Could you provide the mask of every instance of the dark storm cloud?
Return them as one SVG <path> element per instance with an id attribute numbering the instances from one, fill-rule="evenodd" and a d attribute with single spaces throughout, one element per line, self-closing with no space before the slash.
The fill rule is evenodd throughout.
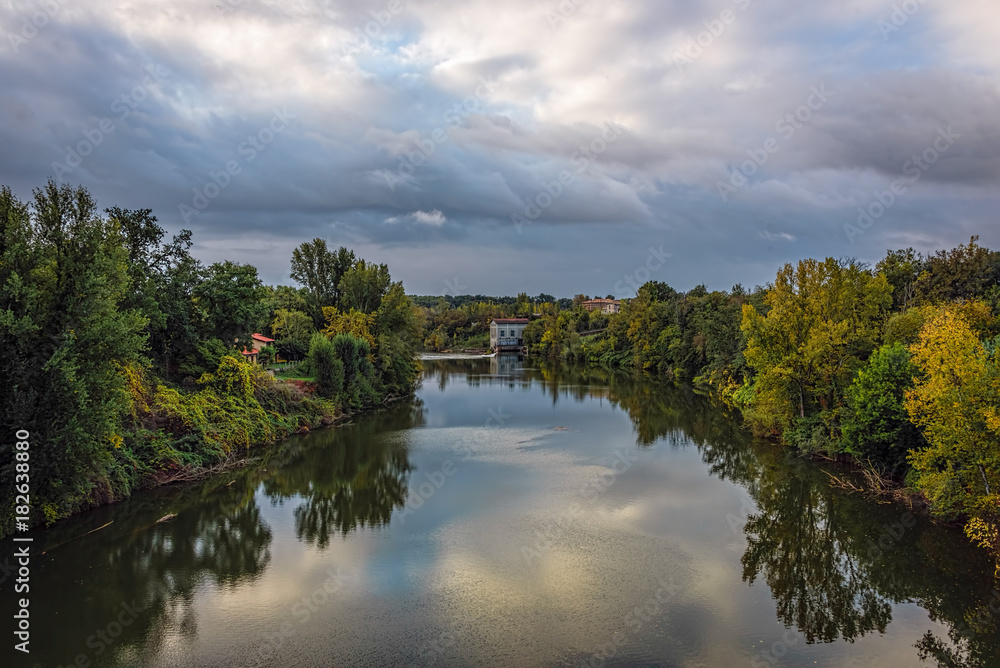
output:
<path id="1" fill-rule="evenodd" d="M 289 252 L 299 242 L 318 236 L 389 264 L 412 292 L 443 292 L 458 279 L 473 292 L 610 293 L 660 246 L 672 254 L 653 277 L 681 287 L 764 283 L 784 261 L 810 256 L 853 255 L 874 261 L 887 248 L 914 244 L 923 250 L 956 244 L 979 232 L 985 243 L 1000 244 L 995 218 L 1000 174 L 1000 35 L 989 3 L 923 4 L 912 15 L 894 17 L 893 3 L 863 0 L 818 6 L 756 0 L 612 4 L 589 2 L 553 21 L 559 3 L 341 2 L 337 1 L 187 0 L 167 5 L 120 0 L 77 4 L 68 1 L 24 43 L 14 38 L 40 5 L 19 1 L 0 8 L 6 38 L 0 50 L 0 179 L 24 196 L 51 176 L 90 187 L 103 206 L 151 207 L 169 231 L 192 228 L 200 257 L 254 262 L 269 282 L 287 281 Z M 863 235 L 851 237 L 844 227 L 934 142 L 942 130 L 959 137 Z M 764 164 L 747 164 L 772 139 Z M 71 154 L 95 143 L 74 167 Z M 722 196 L 719 183 L 742 184 Z"/>

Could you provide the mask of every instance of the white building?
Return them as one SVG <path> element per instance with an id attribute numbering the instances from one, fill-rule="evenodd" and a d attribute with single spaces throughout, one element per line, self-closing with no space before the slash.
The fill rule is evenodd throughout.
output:
<path id="1" fill-rule="evenodd" d="M 521 349 L 524 345 L 523 336 L 523 332 L 529 321 L 527 318 L 513 318 L 509 319 L 494 319 L 490 324 L 490 350 L 513 349 Z"/>

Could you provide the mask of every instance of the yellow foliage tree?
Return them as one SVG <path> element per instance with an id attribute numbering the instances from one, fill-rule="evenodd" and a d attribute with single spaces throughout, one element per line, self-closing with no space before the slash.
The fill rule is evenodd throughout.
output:
<path id="1" fill-rule="evenodd" d="M 1000 361 L 996 347 L 984 345 L 978 334 L 991 319 L 990 308 L 980 302 L 944 305 L 923 325 L 918 342 L 910 347 L 913 362 L 923 374 L 906 394 L 906 407 L 912 421 L 922 429 L 929 444 L 926 449 L 911 452 L 910 460 L 918 477 L 918 485 L 927 495 L 936 514 L 948 517 L 971 516 L 965 532 L 977 542 L 994 550 L 999 558 L 998 528 L 1000 524 Z"/>
<path id="2" fill-rule="evenodd" d="M 374 313 L 367 314 L 352 308 L 349 312 L 342 312 L 334 307 L 324 307 L 323 311 L 326 325 L 322 331 L 324 335 L 331 339 L 338 334 L 346 333 L 368 341 L 371 348 L 375 350 L 375 339 L 371 331 L 374 324 L 375 317 Z"/>
<path id="3" fill-rule="evenodd" d="M 797 265 L 786 264 L 778 273 L 765 298 L 766 314 L 762 314 L 749 304 L 743 306 L 741 329 L 747 337 L 745 359 L 756 373 L 745 415 L 765 432 L 781 433 L 797 420 L 821 411 L 829 423 L 836 424 L 843 404 L 843 394 L 856 371 L 875 348 L 891 301 L 891 287 L 883 275 L 874 275 L 862 265 L 828 258 L 822 261 L 812 259 L 800 261 Z"/>

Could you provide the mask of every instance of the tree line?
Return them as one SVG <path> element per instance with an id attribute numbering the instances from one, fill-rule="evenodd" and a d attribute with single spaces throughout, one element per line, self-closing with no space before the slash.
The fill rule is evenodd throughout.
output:
<path id="1" fill-rule="evenodd" d="M 226 261 L 205 265 L 191 255 L 191 231 L 184 230 L 168 239 L 150 209 L 99 208 L 86 189 L 49 182 L 24 203 L 6 187 L 0 189 L 0 335 L 5 353 L 0 360 L 0 425 L 7 435 L 22 429 L 30 433 L 29 472 L 31 522 L 46 524 L 92 506 L 124 498 L 135 489 L 175 479 L 192 469 L 239 459 L 250 447 L 333 421 L 346 412 L 367 409 L 413 390 L 420 367 L 414 352 L 421 339 L 416 310 L 385 265 L 366 262 L 347 249 L 329 250 L 321 239 L 301 244 L 293 253 L 291 276 L 301 287 L 264 285 L 255 266 Z M 285 359 L 304 359 L 304 372 L 316 375 L 316 384 L 283 383 L 243 356 L 258 331 L 275 339 L 274 346 L 260 351 L 264 363 L 284 353 Z M 4 486 L 0 536 L 12 531 L 15 514 L 14 485 Z M 17 472 L 13 443 L 6 438 L 0 446 L 0 472 L 12 482 Z"/>
<path id="2" fill-rule="evenodd" d="M 908 249 L 891 251 L 873 267 L 852 259 L 808 259 L 781 267 L 772 284 L 749 291 L 738 285 L 729 291 L 708 291 L 703 285 L 682 293 L 661 282 L 646 282 L 633 299 L 625 300 L 620 313 L 608 316 L 581 309 L 549 313 L 529 324 L 524 334 L 532 353 L 599 366 L 634 368 L 711 388 L 739 409 L 754 432 L 805 451 L 849 459 L 923 497 L 936 517 L 963 522 L 968 536 L 1000 556 L 1000 269 L 1000 253 L 981 246 L 975 236 L 968 244 L 927 255 Z M 605 321 L 606 330 L 593 336 L 582 335 Z"/>

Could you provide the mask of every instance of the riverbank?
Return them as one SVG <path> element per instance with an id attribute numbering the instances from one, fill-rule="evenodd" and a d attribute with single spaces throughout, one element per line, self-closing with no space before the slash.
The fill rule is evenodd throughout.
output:
<path id="1" fill-rule="evenodd" d="M 591 360 L 586 363 L 587 368 L 613 373 L 632 374 L 648 380 L 662 382 L 699 395 L 732 411 L 748 432 L 776 446 L 788 447 L 797 457 L 806 458 L 817 463 L 830 462 L 848 469 L 853 475 L 849 477 L 829 475 L 829 483 L 832 488 L 863 496 L 867 499 L 880 503 L 893 503 L 905 505 L 908 510 L 935 522 L 954 527 L 962 527 L 968 518 L 954 518 L 944 519 L 934 515 L 931 502 L 923 491 L 906 484 L 905 479 L 886 475 L 875 470 L 870 463 L 862 461 L 848 452 L 801 448 L 786 442 L 781 434 L 765 434 L 755 433 L 752 424 L 744 414 L 742 405 L 733 398 L 735 388 L 701 377 L 688 381 L 668 377 L 620 364 L 609 364 Z M 537 355 L 527 357 L 527 364 L 544 366 L 552 365 L 552 361 Z"/>
<path id="2" fill-rule="evenodd" d="M 428 360 L 416 395 L 383 411 L 262 448 L 254 465 L 191 484 L 164 486 L 27 535 L 33 538 L 32 604 L 43 605 L 32 626 L 32 659 L 43 665 L 67 665 L 82 652 L 108 668 L 135 666 L 355 665 L 360 655 L 373 665 L 558 665 L 623 661 L 646 665 L 874 665 L 899 668 L 928 664 L 919 653 L 955 642 L 969 666 L 991 666 L 1000 647 L 991 563 L 954 528 L 830 487 L 827 472 L 845 478 L 843 466 L 810 460 L 750 435 L 735 412 L 680 385 L 579 366 L 518 365 L 499 378 L 489 359 Z M 142 613 L 95 658 L 87 638 L 117 622 L 124 600 Z"/>
<path id="3" fill-rule="evenodd" d="M 32 518 L 32 528 L 43 527 L 93 509 L 123 501 L 136 492 L 172 484 L 196 481 L 252 463 L 267 448 L 291 437 L 319 429 L 349 424 L 356 416 L 379 412 L 404 396 L 398 395 L 378 396 L 377 400 L 359 404 L 353 403 L 346 396 L 322 397 L 317 394 L 315 384 L 277 379 L 258 366 L 231 358 L 231 362 L 224 361 L 216 372 L 200 379 L 197 391 L 173 386 L 135 367 L 124 369 L 130 404 L 130 423 L 115 440 L 109 453 L 111 475 L 93 480 L 83 502 L 61 508 L 44 504 Z"/>

